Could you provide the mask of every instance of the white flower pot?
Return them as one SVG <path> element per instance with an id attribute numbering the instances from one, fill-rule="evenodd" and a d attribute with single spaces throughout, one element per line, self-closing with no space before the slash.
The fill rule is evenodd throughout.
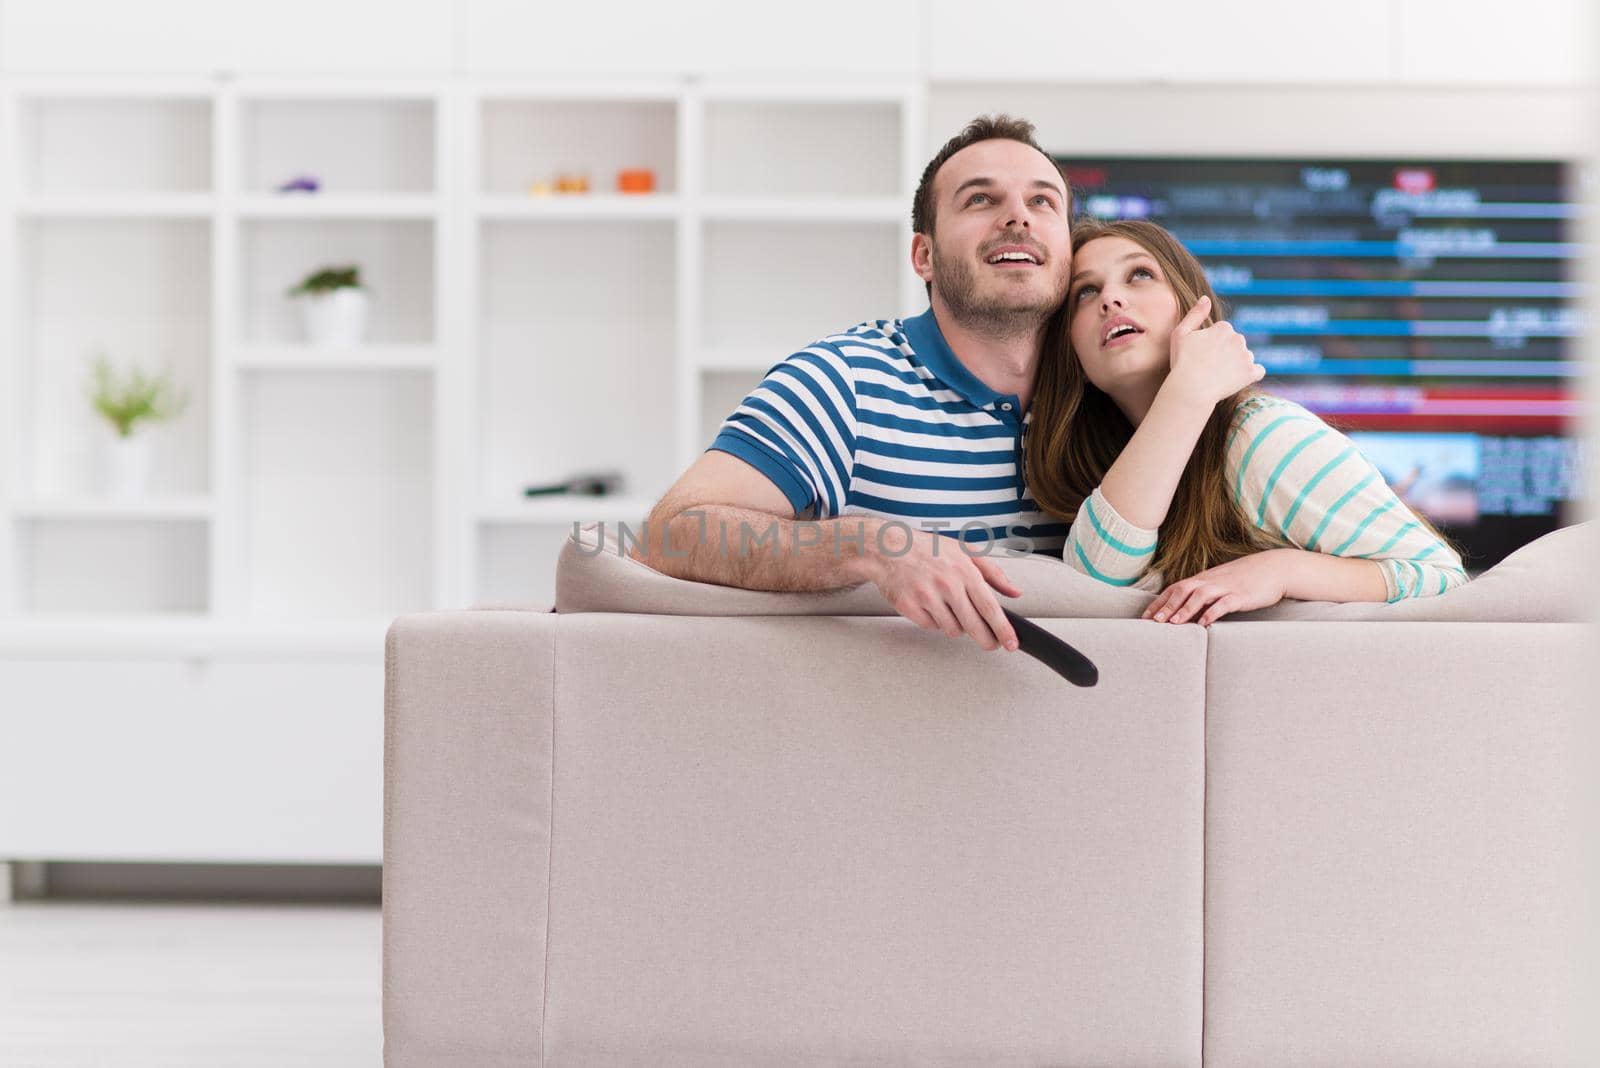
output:
<path id="1" fill-rule="evenodd" d="M 102 490 L 109 497 L 119 500 L 141 499 L 148 491 L 152 465 L 152 437 L 136 429 L 129 437 L 123 437 L 108 428 L 103 440 L 101 478 Z"/>
<path id="2" fill-rule="evenodd" d="M 324 293 L 303 295 L 300 299 L 304 301 L 305 328 L 308 341 L 313 345 L 326 346 L 347 346 L 360 344 L 364 335 L 368 303 L 367 293 L 361 289 L 346 287 Z"/>

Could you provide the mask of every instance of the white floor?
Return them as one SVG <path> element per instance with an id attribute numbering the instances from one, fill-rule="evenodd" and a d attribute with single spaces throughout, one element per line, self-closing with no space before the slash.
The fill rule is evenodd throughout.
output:
<path id="1" fill-rule="evenodd" d="M 377 906 L 135 903 L 106 904 L 43 900 L 0 903 L 0 1064 L 8 1068 L 284 1068 L 378 1068 L 381 1064 L 381 912 Z"/>

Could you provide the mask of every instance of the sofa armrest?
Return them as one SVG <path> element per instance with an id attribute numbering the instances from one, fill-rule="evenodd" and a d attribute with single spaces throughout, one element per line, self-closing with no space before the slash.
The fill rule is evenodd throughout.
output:
<path id="1" fill-rule="evenodd" d="M 456 1063 L 464 1050 L 472 1050 L 474 1066 L 537 1064 L 542 1045 L 552 781 L 553 677 L 557 615 L 537 612 L 472 610 L 415 614 L 396 619 L 386 638 L 383 913 L 383 1008 L 386 1068 Z"/>

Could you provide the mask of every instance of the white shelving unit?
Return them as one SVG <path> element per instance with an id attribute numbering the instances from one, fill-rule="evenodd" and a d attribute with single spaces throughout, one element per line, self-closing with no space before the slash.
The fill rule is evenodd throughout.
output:
<path id="1" fill-rule="evenodd" d="M 918 312 L 925 299 L 908 262 L 910 197 L 921 168 L 921 84 L 800 85 L 474 80 L 159 79 L 0 78 L 0 387 L 0 690 L 29 698 L 0 716 L 0 811 L 31 815 L 0 819 L 0 859 L 133 859 L 375 862 L 381 855 L 382 637 L 391 619 L 408 611 L 547 602 L 559 547 L 577 522 L 639 523 L 673 478 L 708 445 L 719 422 L 772 364 L 818 337 L 870 317 Z M 173 367 L 190 404 L 172 424 L 152 428 L 156 472 L 149 496 L 128 502 L 103 496 L 96 466 L 103 428 L 84 397 L 89 357 L 103 351 L 118 363 Z M 343 349 L 308 346 L 287 289 L 315 268 L 357 263 L 372 296 L 365 343 Z M 523 487 L 599 470 L 622 472 L 616 496 L 524 496 Z M 62 779 L 61 764 L 92 733 L 129 749 L 91 762 L 95 780 Z M 85 810 L 73 789 L 130 798 L 115 821 Z M 541 195 L 531 189 L 564 173 L 588 176 L 589 193 Z M 654 193 L 615 192 L 615 173 L 650 168 Z M 257 760 L 245 773 L 189 766 L 198 745 L 221 761 Z M 276 191 L 299 174 L 319 179 L 317 193 Z M 164 744 L 142 743 L 122 725 L 131 715 Z"/>
<path id="2" fill-rule="evenodd" d="M 809 340 L 869 316 L 917 311 L 923 294 L 907 260 L 909 200 L 921 160 L 921 86 L 876 84 L 328 82 L 283 79 L 208 82 L 22 81 L 5 85 L 11 167 L 6 187 L 8 354 L 15 418 L 0 616 L 20 623 L 52 614 L 52 583 L 75 584 L 85 565 L 34 535 L 77 529 L 83 552 L 98 557 L 96 539 L 147 528 L 146 565 L 188 570 L 182 596 L 129 597 L 108 569 L 103 610 L 136 625 L 178 611 L 219 621 L 386 617 L 416 609 L 541 600 L 554 592 L 548 563 L 574 520 L 638 520 L 766 368 Z M 92 346 L 134 363 L 172 357 L 193 404 L 173 426 L 156 428 L 164 482 L 150 501 L 122 505 L 97 499 L 93 466 L 100 428 L 79 395 L 84 360 Z M 358 262 L 374 295 L 366 344 L 336 351 L 306 346 L 287 288 L 315 266 Z M 621 499 L 522 500 L 520 487 L 604 468 L 624 473 Z M 655 173 L 654 193 L 615 193 L 615 172 L 641 166 Z M 533 195 L 561 174 L 586 175 L 588 194 Z M 318 193 L 276 191 L 300 174 L 319 179 Z"/>
<path id="3" fill-rule="evenodd" d="M 483 603 L 513 603 L 533 589 L 549 597 L 547 566 L 575 522 L 601 520 L 638 526 L 656 498 L 711 440 L 717 424 L 772 364 L 813 339 L 872 316 L 920 311 L 922 293 L 908 260 L 910 196 L 920 172 L 921 88 L 912 85 L 797 86 L 663 82 L 575 85 L 501 84 L 466 96 L 467 272 L 471 329 L 468 394 L 479 398 L 472 467 L 478 509 L 467 543 L 466 584 Z M 623 473 L 622 497 L 522 500 L 519 487 L 605 468 Z M 610 192 L 610 174 L 634 166 L 654 170 L 656 193 L 632 195 Z M 588 174 L 590 194 L 529 196 L 526 189 L 563 173 Z"/>

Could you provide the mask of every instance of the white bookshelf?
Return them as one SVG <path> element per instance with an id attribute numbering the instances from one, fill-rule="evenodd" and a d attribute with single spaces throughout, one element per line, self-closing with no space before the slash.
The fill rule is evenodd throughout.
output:
<path id="1" fill-rule="evenodd" d="M 273 195 L 255 194 L 238 197 L 236 213 L 243 219 L 346 220 L 435 220 L 441 211 L 438 197 L 430 195 L 382 194 L 355 195 L 332 193 L 303 194 L 294 193 Z"/>
<path id="2" fill-rule="evenodd" d="M 375 617 L 479 603 L 536 603 L 553 595 L 553 553 L 575 520 L 635 520 L 708 443 L 722 417 L 771 365 L 814 338 L 868 317 L 917 311 L 922 291 L 907 262 L 909 198 L 920 167 L 922 88 L 911 83 L 567 82 L 266 79 L 172 81 L 25 79 L 4 84 L 10 166 L 5 187 L 7 374 L 12 405 L 0 618 L 18 625 L 86 611 L 153 625 L 177 613 L 228 626 Z M 112 502 L 97 496 L 95 420 L 78 393 L 85 357 L 92 348 L 148 366 L 171 359 L 192 402 L 177 422 L 158 428 L 157 482 L 148 501 Z M 373 296 L 364 344 L 330 350 L 305 344 L 299 309 L 284 293 L 311 269 L 358 262 Z M 523 499 L 521 487 L 603 469 L 622 472 L 621 496 Z M 95 562 L 125 534 L 138 547 L 144 578 Z M 653 171 L 653 192 L 618 192 L 615 174 L 626 167 Z M 553 192 L 559 175 L 585 175 L 587 193 Z M 319 180 L 316 193 L 277 191 L 302 174 Z M 99 594 L 78 580 L 97 573 Z"/>
<path id="3" fill-rule="evenodd" d="M 125 501 L 92 496 L 25 499 L 14 502 L 13 511 L 18 518 L 41 521 L 50 520 L 67 521 L 103 519 L 109 521 L 123 519 L 156 520 L 160 519 L 208 521 L 211 517 L 212 505 L 210 499 L 202 496 L 166 497 L 152 495 L 141 499 Z"/>
<path id="4" fill-rule="evenodd" d="M 472 201 L 471 211 L 478 219 L 488 221 L 526 219 L 571 219 L 589 221 L 652 219 L 676 220 L 683 215 L 683 201 L 678 195 L 665 193 L 629 194 L 591 192 L 585 195 L 561 194 L 531 196 L 524 194 L 481 194 Z"/>
<path id="5" fill-rule="evenodd" d="M 26 195 L 16 204 L 16 214 L 23 219 L 195 219 L 208 220 L 216 211 L 216 199 L 210 195 L 202 193 L 132 193 L 107 194 L 47 193 Z"/>
<path id="6" fill-rule="evenodd" d="M 548 564 L 575 522 L 639 523 L 673 478 L 709 444 L 717 425 L 769 366 L 813 339 L 869 317 L 919 310 L 921 294 L 908 263 L 910 197 L 921 163 L 907 164 L 907 147 L 920 142 L 921 92 L 914 86 L 792 86 L 596 83 L 587 85 L 499 85 L 466 98 L 467 277 L 472 358 L 464 366 L 477 420 L 467 475 L 477 502 L 464 574 L 476 600 L 493 605 L 553 592 Z M 619 498 L 520 498 L 520 486 L 598 470 L 618 470 L 625 481 Z M 624 195 L 612 185 L 617 169 L 648 166 L 655 174 L 655 192 Z M 530 195 L 530 187 L 565 173 L 587 174 L 589 193 Z"/>
<path id="7" fill-rule="evenodd" d="M 300 343 L 269 344 L 243 344 L 236 350 L 235 366 L 242 371 L 270 372 L 276 370 L 434 370 L 439 362 L 440 346 L 425 343 L 365 344 L 354 346 L 316 346 Z"/>
<path id="8" fill-rule="evenodd" d="M 553 598 L 555 556 L 576 522 L 641 523 L 656 498 L 709 443 L 719 422 L 770 366 L 817 337 L 870 317 L 920 311 L 923 293 L 908 264 L 910 194 L 920 170 L 922 89 L 913 83 L 776 87 L 654 82 L 0 77 L 0 405 L 0 684 L 34 704 L 1 727 L 65 753 L 86 730 L 122 731 L 96 700 L 194 743 L 129 754 L 142 776 L 170 780 L 140 824 L 100 824 L 63 798 L 51 816 L 0 825 L 0 855 L 377 861 L 383 633 L 400 613 L 474 606 L 537 606 Z M 103 493 L 96 468 L 102 427 L 82 393 L 94 352 L 151 369 L 170 364 L 191 400 L 180 418 L 150 433 L 156 469 L 148 496 L 120 501 Z M 183 789 L 208 790 L 237 826 L 274 827 L 258 796 L 181 763 L 218 730 L 260 735 L 288 701 L 299 709 L 262 748 L 297 785 L 294 805 L 326 804 L 338 817 L 240 845 L 226 842 L 216 813 L 174 822 Z M 357 262 L 372 299 L 363 343 L 313 347 L 285 290 L 315 269 Z M 60 786 L 46 766 L 0 760 L 0 811 L 47 811 Z M 610 469 L 623 474 L 618 494 L 525 496 L 522 487 Z M 618 192 L 617 171 L 650 168 L 653 192 Z M 564 173 L 588 176 L 583 194 L 538 189 Z M 302 173 L 320 180 L 317 193 L 276 191 Z M 217 753 L 241 750 L 217 734 Z M 326 754 L 300 763 L 295 748 Z"/>

